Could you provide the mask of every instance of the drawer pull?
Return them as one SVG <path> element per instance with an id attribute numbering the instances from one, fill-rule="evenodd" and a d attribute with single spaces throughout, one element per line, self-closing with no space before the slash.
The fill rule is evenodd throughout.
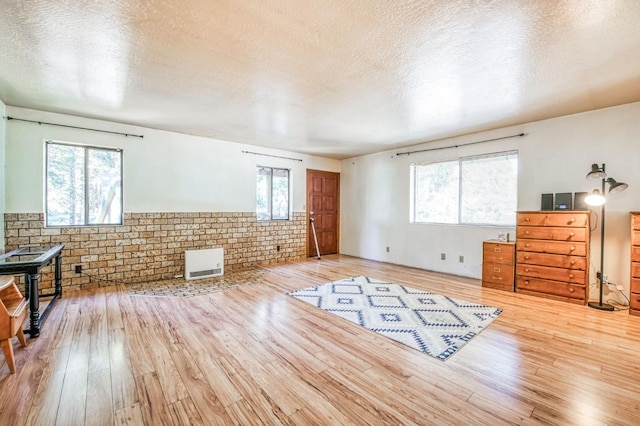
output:
<path id="1" fill-rule="evenodd" d="M 529 247 L 531 245 L 529 243 L 525 243 L 525 247 Z"/>
<path id="2" fill-rule="evenodd" d="M 570 262 L 571 265 L 574 265 L 575 263 L 574 259 L 573 261 L 572 259 Z"/>
<path id="3" fill-rule="evenodd" d="M 573 274 L 569 274 L 569 278 L 574 278 L 574 275 Z"/>
<path id="4" fill-rule="evenodd" d="M 493 270 L 494 272 L 499 273 L 501 272 L 501 268 L 498 268 L 494 267 Z"/>
<path id="5" fill-rule="evenodd" d="M 530 220 L 530 218 L 529 217 L 525 217 L 524 220 L 525 222 L 529 222 Z"/>
<path id="6" fill-rule="evenodd" d="M 530 258 L 530 256 L 526 255 L 524 257 L 525 260 L 529 260 Z"/>
<path id="7" fill-rule="evenodd" d="M 529 280 L 525 280 L 524 282 L 525 284 L 529 284 Z"/>
<path id="8" fill-rule="evenodd" d="M 502 277 L 493 276 L 492 274 L 492 279 L 501 280 L 502 280 Z"/>
<path id="9" fill-rule="evenodd" d="M 576 221 L 576 219 L 574 218 L 572 218 L 568 221 L 571 223 Z"/>
<path id="10" fill-rule="evenodd" d="M 575 249 L 574 245 L 573 247 L 572 245 L 569 249 L 570 251 L 574 251 Z"/>
<path id="11" fill-rule="evenodd" d="M 527 268 L 525 268 L 525 272 L 529 272 L 529 269 Z"/>
<path id="12" fill-rule="evenodd" d="M 576 234 L 574 232 L 570 232 L 569 236 L 570 234 L 570 237 L 572 237 Z"/>
<path id="13" fill-rule="evenodd" d="M 574 289 L 570 287 L 569 290 L 570 293 L 572 293 L 576 291 Z"/>
<path id="14" fill-rule="evenodd" d="M 501 251 L 503 250 L 499 247 L 495 247 L 497 248 L 494 248 L 494 252 L 499 253 L 503 252 Z"/>
<path id="15" fill-rule="evenodd" d="M 526 232 L 525 230 L 525 235 L 529 235 L 530 232 L 527 230 Z"/>

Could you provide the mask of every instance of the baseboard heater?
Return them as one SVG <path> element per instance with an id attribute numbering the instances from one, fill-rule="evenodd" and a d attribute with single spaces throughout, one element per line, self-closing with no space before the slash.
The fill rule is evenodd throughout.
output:
<path id="1" fill-rule="evenodd" d="M 213 249 L 191 250 L 185 250 L 185 279 L 188 280 L 198 279 L 214 277 L 223 275 L 224 271 L 224 248 L 215 248 Z"/>

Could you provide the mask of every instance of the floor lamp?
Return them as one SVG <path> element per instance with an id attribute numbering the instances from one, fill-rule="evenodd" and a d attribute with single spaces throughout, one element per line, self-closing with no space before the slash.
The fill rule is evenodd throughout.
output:
<path id="1" fill-rule="evenodd" d="M 615 179 L 608 177 L 605 171 L 605 164 L 603 162 L 602 167 L 592 163 L 591 170 L 586 176 L 587 179 L 592 180 L 602 179 L 602 190 L 594 189 L 592 193 L 585 198 L 585 202 L 591 206 L 601 206 L 601 235 L 600 270 L 597 276 L 599 283 L 599 302 L 589 302 L 588 306 L 592 308 L 609 311 L 613 311 L 614 307 L 603 302 L 604 280 L 604 258 L 605 224 L 605 184 L 609 184 L 609 194 L 612 194 L 624 191 L 628 186 L 626 183 L 618 182 Z"/>

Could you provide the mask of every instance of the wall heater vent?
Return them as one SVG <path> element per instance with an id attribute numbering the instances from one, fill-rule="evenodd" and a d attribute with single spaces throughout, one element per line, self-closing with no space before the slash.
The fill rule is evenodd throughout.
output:
<path id="1" fill-rule="evenodd" d="M 185 279 L 188 280 L 214 277 L 223 275 L 224 271 L 224 248 L 214 248 L 216 249 L 192 250 L 185 250 Z"/>

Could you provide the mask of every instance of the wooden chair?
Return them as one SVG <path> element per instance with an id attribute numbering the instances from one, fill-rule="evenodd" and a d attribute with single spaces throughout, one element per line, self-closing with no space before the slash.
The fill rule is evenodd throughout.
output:
<path id="1" fill-rule="evenodd" d="M 23 333 L 22 326 L 27 314 L 27 302 L 18 289 L 13 276 L 4 276 L 0 275 L 0 344 L 11 374 L 15 373 L 15 364 L 12 341 L 11 340 L 16 334 L 22 346 L 26 346 L 26 341 Z"/>

